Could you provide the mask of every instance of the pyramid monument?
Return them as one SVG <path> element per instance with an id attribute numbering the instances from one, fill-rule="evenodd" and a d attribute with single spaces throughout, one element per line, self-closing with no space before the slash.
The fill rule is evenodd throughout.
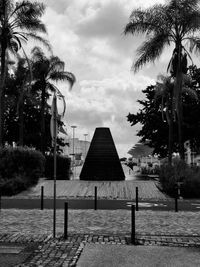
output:
<path id="1" fill-rule="evenodd" d="M 80 174 L 80 180 L 90 180 L 94 181 L 95 180 L 114 181 L 125 180 L 125 176 L 123 171 L 115 145 L 109 128 L 100 127 L 96 129 L 90 145 L 84 164 L 82 170 Z"/>

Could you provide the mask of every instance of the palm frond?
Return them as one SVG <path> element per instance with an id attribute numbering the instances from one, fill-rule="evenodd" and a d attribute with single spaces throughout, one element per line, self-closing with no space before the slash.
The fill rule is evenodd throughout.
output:
<path id="1" fill-rule="evenodd" d="M 49 78 L 54 81 L 58 82 L 59 81 L 67 81 L 69 82 L 71 87 L 72 87 L 76 80 L 75 75 L 70 72 L 62 71 L 64 72 L 56 72 L 50 73 Z"/>
<path id="2" fill-rule="evenodd" d="M 13 15 L 14 13 L 16 14 L 23 19 L 23 18 L 27 18 L 32 19 L 40 17 L 44 14 L 45 8 L 44 4 L 40 3 L 35 1 L 36 2 L 27 1 L 29 0 L 25 0 L 18 4 L 17 3 L 15 10 L 13 11 Z"/>
<path id="3" fill-rule="evenodd" d="M 200 53 L 200 38 L 198 38 L 200 37 L 191 36 L 187 37 L 187 38 L 189 42 L 190 48 L 190 52 L 196 51 L 194 52 L 199 53 Z"/>
<path id="4" fill-rule="evenodd" d="M 61 71 L 61 72 L 64 71 L 65 64 L 63 60 L 62 62 L 59 57 L 55 56 L 51 56 L 50 59 L 50 66 L 49 73 L 56 71 L 58 72 Z"/>
<path id="5" fill-rule="evenodd" d="M 161 22 L 166 21 L 166 15 L 164 11 L 165 7 L 164 5 L 158 5 L 158 4 L 144 10 L 140 8 L 133 10 L 130 17 L 129 22 L 125 27 L 124 32 L 124 34 L 127 34 L 132 33 L 130 34 L 145 33 L 149 34 L 152 32 L 157 32 L 159 28 L 160 27 L 165 25 L 165 24 Z"/>
<path id="6" fill-rule="evenodd" d="M 39 36 L 34 33 L 25 33 L 24 35 L 28 38 L 34 39 L 32 40 L 42 43 L 51 53 L 52 51 L 52 49 L 50 44 L 48 40 L 44 39 L 44 38 Z"/>
<path id="7" fill-rule="evenodd" d="M 140 46 L 137 51 L 137 54 L 139 57 L 133 65 L 132 68 L 135 71 L 133 72 L 137 72 L 141 67 L 147 63 L 152 61 L 153 62 L 158 58 L 159 58 L 162 53 L 165 46 L 165 45 L 169 43 L 169 41 L 168 34 L 163 32 L 160 34 L 156 34 L 155 36 L 151 37 Z"/>

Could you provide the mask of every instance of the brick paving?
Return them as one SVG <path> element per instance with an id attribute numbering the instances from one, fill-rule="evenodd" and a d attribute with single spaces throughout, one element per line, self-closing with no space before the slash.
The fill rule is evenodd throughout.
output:
<path id="1" fill-rule="evenodd" d="M 61 234 L 57 234 L 57 238 L 52 238 L 51 236 L 41 235 L 36 236 L 16 234 L 8 235 L 4 234 L 0 234 L 0 244 L 6 240 L 6 242 L 17 244 L 28 244 L 32 242 L 38 243 L 38 247 L 28 259 L 23 263 L 18 265 L 18 267 L 33 267 L 37 266 L 44 267 L 54 266 L 55 267 L 59 267 L 76 266 L 76 264 L 86 243 L 118 245 L 132 245 L 131 242 L 130 235 L 126 236 L 120 235 L 102 235 L 82 234 L 70 233 L 66 241 Z M 171 246 L 190 247 L 200 247 L 200 236 L 168 236 L 164 235 L 156 236 L 143 235 L 137 234 L 136 237 L 136 244 L 139 245 Z"/>
<path id="2" fill-rule="evenodd" d="M 14 244 L 23 244 L 36 243 L 38 246 L 30 258 L 28 258 L 24 264 L 18 265 L 25 267 L 33 267 L 38 266 L 42 267 L 49 266 L 61 267 L 72 266 L 76 266 L 76 263 L 86 243 L 129 245 L 131 244 L 130 221 L 130 211 L 124 210 L 111 211 L 105 210 L 69 210 L 69 218 L 68 239 L 64 241 L 63 234 L 63 210 L 57 210 L 57 229 L 56 239 L 52 238 L 52 210 L 6 210 L 2 209 L 0 213 L 1 228 L 0 229 L 0 244 L 7 242 Z M 200 247 L 200 229 L 199 225 L 200 217 L 200 212 L 181 212 L 177 213 L 173 212 L 157 211 L 140 211 L 136 213 L 136 244 L 143 245 L 175 246 L 190 247 Z"/>

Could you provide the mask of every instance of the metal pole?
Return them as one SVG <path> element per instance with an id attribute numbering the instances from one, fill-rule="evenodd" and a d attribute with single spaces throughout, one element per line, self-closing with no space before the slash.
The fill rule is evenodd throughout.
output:
<path id="1" fill-rule="evenodd" d="M 95 196 L 94 209 L 97 210 L 97 186 L 95 186 Z"/>
<path id="2" fill-rule="evenodd" d="M 75 178 L 75 149 L 74 145 L 75 133 L 75 128 L 77 128 L 77 126 L 73 125 L 75 126 L 71 126 L 71 127 L 73 130 L 73 166 L 72 164 L 73 168 L 72 167 L 73 170 L 73 178 Z"/>
<path id="3" fill-rule="evenodd" d="M 136 211 L 138 211 L 138 187 L 136 187 Z"/>
<path id="4" fill-rule="evenodd" d="M 57 134 L 57 111 L 56 100 L 55 100 L 54 117 L 54 130 L 53 128 L 54 134 L 54 193 L 53 210 L 54 210 L 53 213 L 53 238 L 55 238 L 56 234 L 56 148 L 57 142 L 56 138 Z"/>
<path id="5" fill-rule="evenodd" d="M 2 200 L 1 191 L 0 193 L 0 210 L 1 212 Z"/>
<path id="6" fill-rule="evenodd" d="M 68 237 L 68 202 L 65 202 L 64 209 L 64 239 L 67 239 Z"/>
<path id="7" fill-rule="evenodd" d="M 41 186 L 41 210 L 43 210 L 44 206 L 44 186 Z"/>
<path id="8" fill-rule="evenodd" d="M 135 205 L 131 205 L 131 243 L 135 245 Z"/>
<path id="9" fill-rule="evenodd" d="M 175 212 L 178 212 L 178 197 L 176 195 L 175 200 Z"/>

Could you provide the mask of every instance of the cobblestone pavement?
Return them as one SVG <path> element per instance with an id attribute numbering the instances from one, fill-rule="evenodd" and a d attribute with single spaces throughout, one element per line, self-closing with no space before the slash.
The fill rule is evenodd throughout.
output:
<path id="1" fill-rule="evenodd" d="M 5 242 L 15 244 L 29 244 L 32 242 L 36 242 L 38 246 L 31 256 L 23 263 L 17 266 L 20 267 L 48 267 L 52 266 L 57 267 L 76 266 L 76 264 L 86 243 L 105 244 L 116 245 L 132 245 L 131 242 L 130 235 L 104 235 L 80 234 L 70 233 L 65 240 L 61 234 L 57 234 L 57 238 L 52 238 L 51 236 L 41 235 L 30 235 L 14 234 L 8 235 L 4 234 L 0 234 L 0 244 Z M 153 236 L 136 234 L 136 245 L 154 245 L 159 246 L 200 247 L 200 236 L 177 236 L 157 235 Z"/>
<path id="2" fill-rule="evenodd" d="M 56 267 L 75 266 L 78 259 L 86 243 L 88 242 L 104 244 L 125 244 L 130 245 L 131 228 L 130 221 L 131 216 L 130 211 L 124 210 L 111 211 L 103 210 L 69 210 L 69 216 L 68 239 L 64 241 L 63 234 L 63 210 L 57 210 L 57 219 L 56 238 L 52 239 L 52 222 L 53 210 L 16 210 L 12 209 L 6 210 L 2 209 L 0 213 L 1 226 L 0 231 L 0 243 L 10 242 L 14 244 L 19 243 L 27 244 L 33 242 L 38 244 L 38 247 L 28 260 L 22 266 L 30 267 L 39 266 L 54 266 Z M 200 212 L 177 212 L 140 211 L 136 213 L 136 240 L 137 244 L 146 245 L 184 246 L 193 246 L 200 247 L 200 230 L 199 226 L 200 216 Z"/>
<path id="3" fill-rule="evenodd" d="M 63 210 L 57 210 L 57 216 L 56 239 L 52 239 L 52 218 L 53 214 L 52 210 L 16 210 L 12 209 L 6 210 L 2 209 L 0 213 L 1 226 L 0 233 L 0 244 L 4 242 L 21 243 L 28 243 L 33 242 L 38 243 L 38 248 L 27 261 L 23 266 L 27 266 L 31 267 L 38 266 L 75 266 L 78 259 L 86 243 L 91 242 L 103 244 L 107 243 L 112 244 L 130 244 L 131 229 L 130 220 L 131 215 L 130 211 L 124 210 L 111 211 L 103 210 L 69 210 L 69 224 L 68 231 L 69 235 L 67 240 L 63 240 Z M 200 216 L 200 212 L 178 212 L 138 211 L 136 214 L 136 238 L 137 244 L 150 245 L 181 246 L 196 246 L 200 247 L 200 230 L 199 226 Z"/>
<path id="4" fill-rule="evenodd" d="M 186 235 L 200 235 L 200 229 L 199 225 L 200 217 L 200 212 L 180 212 L 176 213 L 172 211 L 150 211 L 145 210 L 136 212 L 136 229 L 138 233 L 159 234 Z M 69 210 L 69 221 L 68 223 L 70 232 L 80 233 L 103 234 L 101 233 L 116 234 L 125 234 L 130 232 L 131 222 L 131 212 L 128 210 Z M 31 210 L 3 209 L 0 213 L 0 220 L 1 222 L 0 233 L 12 233 L 19 232 L 22 234 L 52 234 L 53 216 L 53 210 Z M 57 210 L 57 232 L 63 232 L 64 212 L 63 210 Z"/>
<path id="5" fill-rule="evenodd" d="M 58 180 L 56 186 L 57 198 L 94 198 L 94 187 L 97 186 L 98 194 L 98 198 L 103 199 L 125 199 L 129 200 L 131 199 L 135 199 L 135 188 L 138 187 L 139 197 L 140 199 L 169 200 L 170 198 L 159 190 L 156 185 L 156 182 L 151 180 L 143 181 L 133 181 L 135 180 L 127 181 L 94 181 L 89 181 L 69 180 L 71 181 Z M 41 179 L 39 183 L 34 187 L 15 196 L 12 198 L 39 198 L 41 195 L 41 186 L 45 187 L 44 188 L 44 198 L 53 198 L 53 181 Z"/>

